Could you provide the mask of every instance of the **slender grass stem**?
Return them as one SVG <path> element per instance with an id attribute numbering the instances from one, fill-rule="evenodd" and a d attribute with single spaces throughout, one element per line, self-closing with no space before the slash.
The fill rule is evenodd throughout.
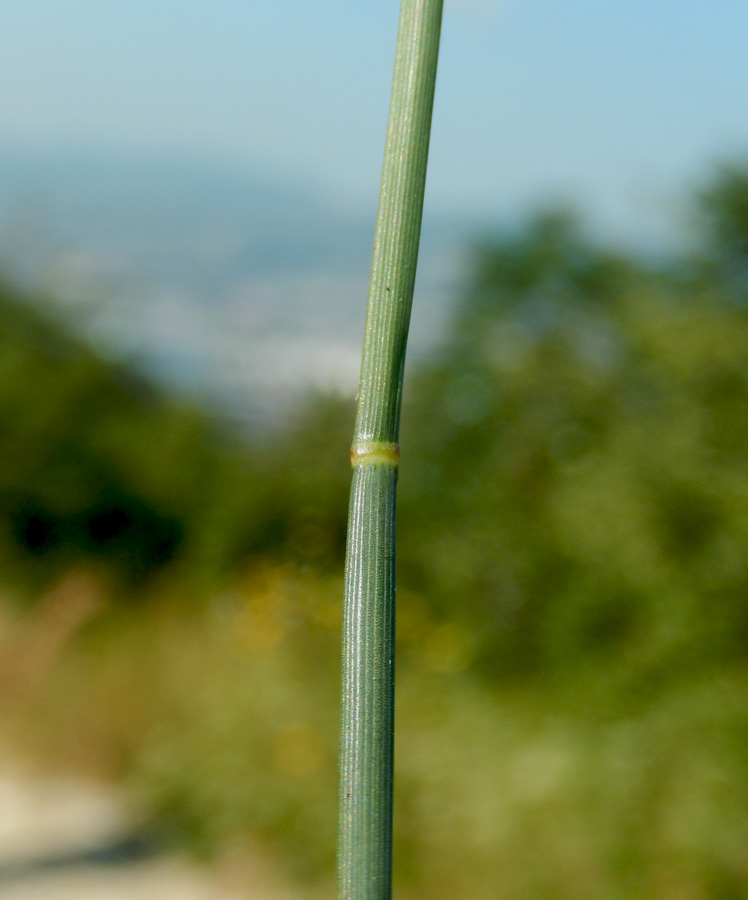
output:
<path id="1" fill-rule="evenodd" d="M 402 0 L 388 127 L 372 263 L 355 431 L 351 454 L 353 469 L 350 503 L 346 563 L 343 641 L 338 894 L 340 900 L 386 900 L 391 894 L 394 685 L 395 567 L 395 521 L 399 426 L 406 344 L 417 264 L 443 0 Z"/>

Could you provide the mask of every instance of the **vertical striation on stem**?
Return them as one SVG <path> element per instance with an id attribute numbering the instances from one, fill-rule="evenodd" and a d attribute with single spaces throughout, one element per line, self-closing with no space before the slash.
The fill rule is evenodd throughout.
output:
<path id="1" fill-rule="evenodd" d="M 356 422 L 351 457 L 353 467 L 346 557 L 343 638 L 338 895 L 341 900 L 385 900 L 391 896 L 394 687 L 395 575 L 395 523 L 399 425 L 406 344 L 416 273 L 442 12 L 442 0 L 402 0 L 367 310 Z"/>

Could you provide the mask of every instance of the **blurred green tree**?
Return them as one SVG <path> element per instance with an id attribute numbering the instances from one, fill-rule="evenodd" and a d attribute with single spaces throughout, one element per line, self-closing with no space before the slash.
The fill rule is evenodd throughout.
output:
<path id="1" fill-rule="evenodd" d="M 439 616 L 465 623 L 476 636 L 479 665 L 490 674 L 541 673 L 586 662 L 600 655 L 636 679 L 636 667 L 672 674 L 696 660 L 738 658 L 748 649 L 748 563 L 740 548 L 748 545 L 748 319 L 733 290 L 735 266 L 742 259 L 748 177 L 722 173 L 705 197 L 703 257 L 713 261 L 712 279 L 690 280 L 668 263 L 658 268 L 597 248 L 570 214 L 550 212 L 478 249 L 470 284 L 441 357 L 412 384 L 403 430 L 412 463 L 403 479 L 401 511 L 409 541 L 401 550 L 401 574 L 433 603 Z"/>
<path id="2" fill-rule="evenodd" d="M 708 277 L 720 279 L 729 290 L 733 291 L 737 299 L 744 303 L 748 297 L 748 169 L 737 165 L 725 165 L 696 196 L 696 217 L 707 261 L 712 265 L 708 267 Z"/>

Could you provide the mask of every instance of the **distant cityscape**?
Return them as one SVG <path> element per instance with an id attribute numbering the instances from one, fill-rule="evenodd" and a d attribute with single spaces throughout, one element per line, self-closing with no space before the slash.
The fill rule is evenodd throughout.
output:
<path id="1" fill-rule="evenodd" d="M 294 403 L 311 391 L 356 394 L 376 203 L 360 215 L 338 210 L 302 187 L 274 184 L 206 166 L 148 159 L 77 155 L 35 156 L 0 151 L 0 274 L 43 296 L 74 328 L 112 356 L 129 361 L 171 387 L 212 404 L 241 427 L 264 428 L 279 422 Z M 468 234 L 465 224 L 425 219 L 410 345 L 413 356 L 423 355 L 438 342 L 456 291 Z"/>

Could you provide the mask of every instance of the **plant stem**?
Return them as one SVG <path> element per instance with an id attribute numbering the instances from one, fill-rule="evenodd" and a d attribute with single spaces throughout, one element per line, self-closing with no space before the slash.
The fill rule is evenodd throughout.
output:
<path id="1" fill-rule="evenodd" d="M 391 896 L 395 592 L 395 519 L 399 426 L 406 343 L 416 274 L 443 0 L 402 0 L 386 145 L 375 236 L 355 431 L 350 457 L 353 465 L 346 561 L 343 643 L 338 894 L 340 900 L 384 900 Z"/>

